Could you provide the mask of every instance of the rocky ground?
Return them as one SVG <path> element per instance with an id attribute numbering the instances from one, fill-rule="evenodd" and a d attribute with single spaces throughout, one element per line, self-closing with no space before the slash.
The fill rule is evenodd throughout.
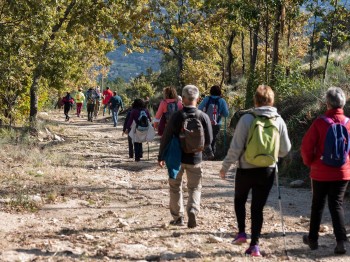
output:
<path id="1" fill-rule="evenodd" d="M 63 114 L 54 113 L 42 113 L 41 117 L 48 128 L 40 134 L 41 142 L 35 146 L 28 142 L 24 145 L 0 143 L 0 177 L 1 181 L 0 224 L 0 261 L 169 261 L 245 261 L 249 260 L 270 261 L 350 261 L 350 245 L 348 244 L 348 256 L 334 256 L 333 251 L 335 244 L 329 212 L 325 210 L 320 241 L 320 248 L 316 251 L 311 251 L 301 242 L 302 236 L 307 232 L 309 221 L 311 194 L 310 189 L 290 188 L 281 174 L 282 185 L 281 190 L 286 236 L 282 232 L 277 190 L 274 185 L 264 212 L 265 219 L 260 246 L 265 256 L 253 259 L 243 256 L 247 245 L 237 246 L 231 244 L 232 238 L 237 229 L 233 206 L 234 182 L 234 169 L 229 175 L 228 179 L 224 181 L 218 177 L 221 161 L 203 161 L 204 174 L 201 212 L 199 216 L 199 227 L 193 228 L 168 226 L 171 219 L 168 208 L 169 197 L 166 171 L 157 166 L 156 158 L 159 140 L 149 143 L 149 159 L 147 144 L 144 144 L 144 159 L 137 163 L 128 158 L 126 137 L 122 136 L 121 126 L 113 128 L 109 118 L 101 118 L 91 123 L 81 118 L 72 117 L 70 122 L 65 122 Z M 350 199 L 346 198 L 346 222 L 347 230 L 350 234 Z M 248 229 L 250 224 L 248 213 L 247 220 Z"/>

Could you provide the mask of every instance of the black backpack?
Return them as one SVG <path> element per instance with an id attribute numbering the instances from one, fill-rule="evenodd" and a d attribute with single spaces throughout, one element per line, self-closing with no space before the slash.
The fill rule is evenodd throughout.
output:
<path id="1" fill-rule="evenodd" d="M 180 142 L 182 149 L 185 153 L 195 153 L 200 152 L 204 150 L 205 140 L 204 129 L 200 119 L 199 118 L 199 112 L 193 113 L 188 114 L 183 111 L 182 112 L 183 119 L 182 129 L 181 129 L 179 137 L 180 137 Z"/>
<path id="2" fill-rule="evenodd" d="M 140 131 L 147 131 L 149 127 L 149 120 L 147 114 L 145 110 L 141 110 L 139 114 L 139 116 L 136 122 L 136 129 Z"/>

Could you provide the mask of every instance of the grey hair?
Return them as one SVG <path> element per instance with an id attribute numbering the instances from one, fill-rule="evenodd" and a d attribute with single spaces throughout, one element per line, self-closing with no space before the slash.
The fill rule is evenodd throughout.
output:
<path id="1" fill-rule="evenodd" d="M 346 102 L 346 98 L 345 94 L 341 88 L 337 87 L 330 87 L 326 92 L 325 97 L 326 103 L 332 108 L 342 108 L 344 107 Z"/>
<path id="2" fill-rule="evenodd" d="M 188 100 L 193 101 L 197 99 L 198 99 L 199 95 L 199 91 L 197 87 L 193 85 L 187 85 L 183 88 L 182 92 L 182 96 L 187 98 Z"/>

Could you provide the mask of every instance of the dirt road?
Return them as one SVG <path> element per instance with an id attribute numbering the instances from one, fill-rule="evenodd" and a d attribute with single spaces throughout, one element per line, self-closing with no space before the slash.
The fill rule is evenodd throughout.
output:
<path id="1" fill-rule="evenodd" d="M 226 181 L 220 180 L 218 174 L 221 162 L 203 161 L 205 173 L 203 181 L 202 209 L 199 218 L 199 227 L 193 228 L 168 226 L 171 218 L 168 208 L 169 197 L 166 171 L 157 166 L 156 157 L 159 144 L 159 139 L 149 144 L 149 158 L 147 144 L 144 144 L 144 158 L 140 163 L 128 158 L 126 136 L 122 137 L 121 122 L 116 129 L 104 118 L 92 123 L 72 116 L 70 123 L 64 122 L 63 114 L 49 113 L 40 115 L 49 127 L 46 133 L 40 134 L 45 140 L 38 146 L 0 145 L 1 208 L 0 213 L 0 261 L 165 261 L 169 260 L 182 261 L 242 261 L 253 260 L 242 255 L 247 246 L 235 246 L 231 244 L 233 235 L 236 231 L 236 221 L 233 209 L 234 177 L 233 169 Z M 274 186 L 264 212 L 265 219 L 260 245 L 265 257 L 254 260 L 265 261 L 280 261 L 288 258 L 292 261 L 350 261 L 350 245 L 348 245 L 348 256 L 334 256 L 333 251 L 335 244 L 329 212 L 325 211 L 319 249 L 311 252 L 301 241 L 302 237 L 307 231 L 311 200 L 310 189 L 293 189 L 282 183 L 281 192 L 286 232 L 287 258 L 285 255 L 276 187 Z M 346 201 L 346 220 L 347 230 L 350 234 L 350 202 L 349 197 Z M 54 133 L 66 141 L 46 141 L 45 136 L 53 136 Z M 249 229 L 250 222 L 248 213 L 247 223 Z"/>

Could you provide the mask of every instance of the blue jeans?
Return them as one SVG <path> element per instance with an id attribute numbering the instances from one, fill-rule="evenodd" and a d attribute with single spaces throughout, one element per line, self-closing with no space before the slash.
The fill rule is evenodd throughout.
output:
<path id="1" fill-rule="evenodd" d="M 118 119 L 118 112 L 119 108 L 115 108 L 111 110 L 112 112 L 112 116 L 114 123 L 114 127 L 118 126 L 117 125 Z"/>

